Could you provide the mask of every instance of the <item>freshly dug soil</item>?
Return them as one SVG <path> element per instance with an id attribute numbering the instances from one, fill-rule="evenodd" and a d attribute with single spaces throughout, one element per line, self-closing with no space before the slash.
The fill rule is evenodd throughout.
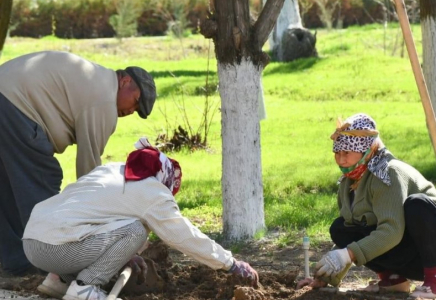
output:
<path id="1" fill-rule="evenodd" d="M 264 239 L 259 241 L 246 243 L 241 248 L 240 252 L 233 255 L 238 259 L 248 262 L 258 272 L 260 279 L 260 285 L 257 289 L 250 287 L 248 283 L 222 270 L 215 271 L 201 264 L 177 251 L 170 249 L 161 242 L 151 243 L 143 255 L 148 266 L 147 278 L 144 284 L 137 285 L 135 276 L 131 277 L 119 296 L 126 300 L 152 300 L 169 299 L 186 300 L 209 299 L 254 300 L 280 299 L 299 300 L 367 300 L 407 299 L 408 293 L 376 294 L 359 292 L 355 291 L 367 285 L 370 280 L 376 279 L 376 274 L 364 267 L 352 267 L 340 288 L 340 292 L 333 288 L 327 289 L 313 289 L 306 287 L 296 290 L 296 283 L 304 277 L 304 253 L 300 245 L 289 246 L 281 248 L 274 244 L 272 240 Z M 0 288 L 15 291 L 24 296 L 35 294 L 43 298 L 47 298 L 35 289 L 43 280 L 45 276 L 35 275 L 20 278 L 8 276 L 0 272 Z M 329 242 L 310 249 L 310 260 L 313 264 L 332 246 Z M 115 279 L 104 288 L 109 292 Z"/>

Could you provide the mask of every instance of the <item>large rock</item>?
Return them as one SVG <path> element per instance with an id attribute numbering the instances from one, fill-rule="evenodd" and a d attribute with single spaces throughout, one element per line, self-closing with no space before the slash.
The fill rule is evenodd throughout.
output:
<path id="1" fill-rule="evenodd" d="M 308 29 L 302 28 L 289 28 L 284 31 L 281 42 L 277 47 L 273 49 L 273 56 L 275 60 L 283 62 L 287 62 L 295 60 L 301 58 L 313 57 L 317 57 L 316 44 L 316 33 L 312 34 Z"/>

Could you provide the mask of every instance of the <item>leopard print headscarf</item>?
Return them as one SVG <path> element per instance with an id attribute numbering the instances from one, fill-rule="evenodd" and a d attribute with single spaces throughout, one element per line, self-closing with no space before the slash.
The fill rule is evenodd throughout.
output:
<path id="1" fill-rule="evenodd" d="M 350 151 L 364 153 L 370 148 L 374 141 L 378 136 L 378 132 L 376 129 L 376 123 L 371 117 L 362 113 L 360 113 L 347 118 L 344 122 L 338 121 L 337 128 L 330 138 L 334 140 L 333 147 L 333 152 L 346 151 Z"/>
<path id="2" fill-rule="evenodd" d="M 372 147 L 377 147 L 371 150 L 376 151 L 374 155 L 370 155 L 370 159 L 366 163 L 369 171 L 381 180 L 387 185 L 391 184 L 388 172 L 388 162 L 386 156 L 388 152 L 378 136 L 379 133 L 376 129 L 376 123 L 371 117 L 363 113 L 359 113 L 348 118 L 343 122 L 338 120 L 336 131 L 330 136 L 333 141 L 333 152 L 344 151 L 351 151 L 363 153 L 367 152 Z M 338 181 L 338 185 L 345 177 L 344 174 Z"/>

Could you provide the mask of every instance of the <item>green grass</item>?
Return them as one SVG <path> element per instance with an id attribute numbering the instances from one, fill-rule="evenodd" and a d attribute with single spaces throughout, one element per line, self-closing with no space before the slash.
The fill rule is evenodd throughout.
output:
<path id="1" fill-rule="evenodd" d="M 271 62 L 265 69 L 263 77 L 267 118 L 261 122 L 262 163 L 265 206 L 265 220 L 269 230 L 280 229 L 283 233 L 276 242 L 283 245 L 297 240 L 295 233 L 306 232 L 313 242 L 327 238 L 329 224 L 337 214 L 335 193 L 340 172 L 334 162 L 329 136 L 334 130 L 337 116 L 346 117 L 358 112 L 368 113 L 377 121 L 381 136 L 388 148 L 399 158 L 413 165 L 432 181 L 436 180 L 435 157 L 425 124 L 425 116 L 406 51 L 402 45 L 401 32 L 397 24 L 390 24 L 385 31 L 381 25 L 376 24 L 363 27 L 352 27 L 345 30 L 327 32 L 322 30 L 317 31 L 317 49 L 320 57 L 300 60 L 288 63 Z M 145 135 L 152 141 L 169 127 L 174 128 L 183 122 L 177 106 L 184 101 L 191 125 L 196 131 L 205 98 L 197 93 L 205 85 L 207 75 L 210 84 L 218 83 L 212 43 L 199 36 L 192 36 L 182 41 L 164 37 L 125 39 L 121 44 L 115 39 L 77 40 L 64 40 L 53 38 L 36 39 L 8 38 L 0 63 L 27 52 L 52 49 L 71 51 L 113 69 L 124 68 L 129 65 L 140 65 L 152 73 L 156 80 L 159 97 L 153 112 L 145 121 L 136 116 L 120 119 L 116 131 L 110 140 L 103 156 L 103 162 L 124 160 L 138 138 Z M 183 183 L 177 199 L 184 214 L 207 233 L 219 233 L 221 229 L 221 157 L 220 116 L 218 111 L 213 120 L 208 138 L 210 147 L 207 151 L 169 153 L 180 162 L 183 170 Z M 63 155 L 57 155 L 64 169 L 64 186 L 75 180 L 74 160 L 76 148 L 70 147 Z M 421 55 L 421 38 L 419 26 L 412 26 L 419 55 Z M 216 92 L 210 99 L 216 102 L 220 99 Z M 266 233 L 259 233 L 259 239 Z"/>

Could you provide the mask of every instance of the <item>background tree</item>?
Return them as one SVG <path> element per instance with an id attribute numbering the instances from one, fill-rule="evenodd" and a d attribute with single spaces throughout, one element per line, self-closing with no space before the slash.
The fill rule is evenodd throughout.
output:
<path id="1" fill-rule="evenodd" d="M 184 57 L 186 56 L 183 41 L 184 34 L 190 24 L 187 17 L 190 10 L 195 3 L 195 0 L 151 0 L 151 4 L 154 8 L 155 14 L 165 20 L 167 24 L 167 34 L 172 35 L 179 39 L 181 48 L 182 48 Z"/>
<path id="2" fill-rule="evenodd" d="M 150 4 L 154 11 L 154 15 L 164 20 L 167 25 L 167 34 L 179 39 L 181 48 L 182 48 L 184 57 L 186 56 L 183 42 L 183 38 L 187 36 L 192 30 L 198 26 L 197 22 L 193 22 L 189 17 L 194 11 L 197 6 L 207 7 L 207 0 L 150 0 Z"/>
<path id="3" fill-rule="evenodd" d="M 321 21 L 325 27 L 330 31 L 333 27 L 334 14 L 337 9 L 341 7 L 341 1 L 339 0 L 314 0 L 318 7 L 320 11 L 319 16 Z"/>
<path id="4" fill-rule="evenodd" d="M 303 26 L 305 26 L 304 18 L 305 16 L 309 11 L 312 7 L 314 3 L 313 0 L 298 0 L 298 4 L 300 9 L 300 14 L 302 21 Z"/>
<path id="5" fill-rule="evenodd" d="M 298 0 L 285 0 L 283 7 L 280 13 L 275 26 L 270 36 L 269 41 L 271 51 L 274 59 L 283 62 L 292 61 L 299 58 L 317 56 L 317 53 L 315 48 L 316 38 L 311 32 L 303 27 L 300 12 Z"/>
<path id="6" fill-rule="evenodd" d="M 283 7 L 280 13 L 275 26 L 270 35 L 269 41 L 271 49 L 278 47 L 282 38 L 283 34 L 287 28 L 302 28 L 302 22 L 300 14 L 298 1 L 294 0 L 285 0 Z M 263 0 L 264 6 L 267 0 Z"/>
<path id="7" fill-rule="evenodd" d="M 226 238 L 234 240 L 238 240 L 252 237 L 265 227 L 263 189 L 262 181 L 259 116 L 258 112 L 261 74 L 269 60 L 262 48 L 275 24 L 282 7 L 284 0 L 268 0 L 256 21 L 251 22 L 249 0 L 211 0 L 209 18 L 201 24 L 201 33 L 207 38 L 212 38 L 215 45 L 215 53 L 217 58 L 219 82 L 219 92 L 221 97 L 222 157 L 223 230 Z"/>
<path id="8" fill-rule="evenodd" d="M 436 115 L 436 44 L 436 7 L 434 4 L 434 0 L 420 0 L 420 14 L 422 33 L 423 64 L 422 65 L 425 79 L 432 104 L 433 109 Z"/>
<path id="9" fill-rule="evenodd" d="M 1 0 L 0 3 L 0 58 L 1 56 L 6 39 L 7 36 L 10 19 L 12 8 L 12 0 Z"/>
<path id="10" fill-rule="evenodd" d="M 116 34 L 116 37 L 120 39 L 124 37 L 129 37 L 137 35 L 137 22 L 138 18 L 142 12 L 141 8 L 137 1 L 127 0 L 117 0 L 115 3 L 116 11 L 117 13 L 109 17 L 109 23 L 113 28 Z"/>

